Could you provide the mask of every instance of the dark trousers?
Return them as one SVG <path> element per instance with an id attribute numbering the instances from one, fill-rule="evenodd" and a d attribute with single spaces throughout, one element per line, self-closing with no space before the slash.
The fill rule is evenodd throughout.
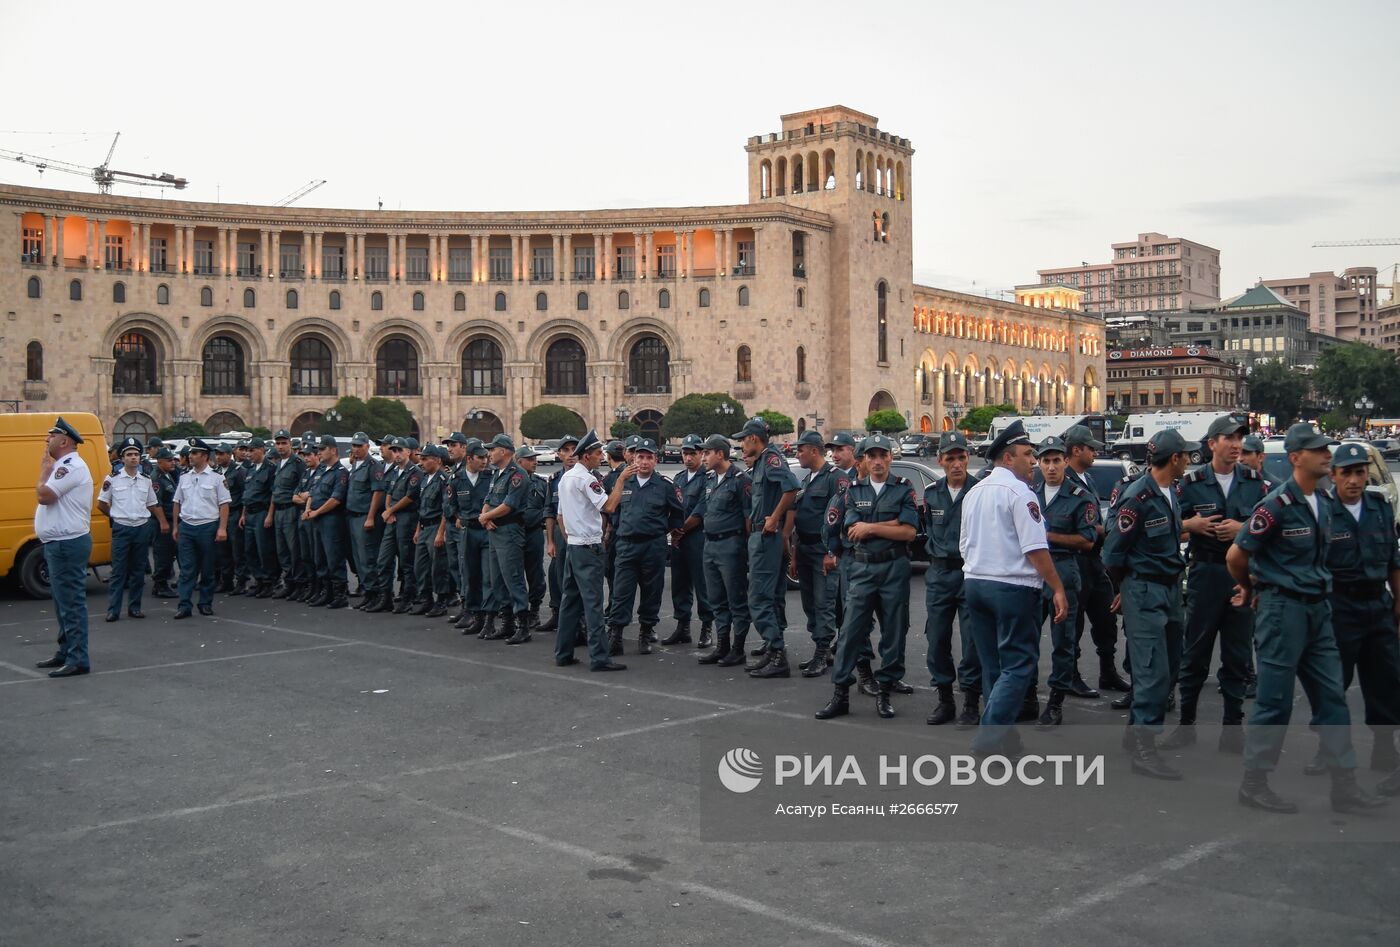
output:
<path id="1" fill-rule="evenodd" d="M 266 525 L 267 507 L 246 507 L 243 516 L 243 546 L 247 567 L 246 572 L 254 580 L 260 583 L 266 583 L 276 579 L 279 569 L 276 557 L 276 544 L 274 530 Z"/>
<path id="2" fill-rule="evenodd" d="M 800 589 L 801 602 L 806 619 L 806 628 L 814 644 L 818 647 L 831 647 L 836 635 L 835 615 L 836 599 L 839 592 L 839 576 L 836 569 L 824 573 L 825 546 L 819 544 L 802 544 L 797 547 L 796 568 Z"/>
<path id="3" fill-rule="evenodd" d="M 616 559 L 612 601 L 607 620 L 610 626 L 625 627 L 631 623 L 634 599 L 640 586 L 640 601 L 637 612 L 640 625 L 651 627 L 658 623 L 666 561 L 666 538 L 664 534 L 660 536 L 636 540 L 624 540 L 614 536 L 613 543 L 616 547 Z"/>
<path id="4" fill-rule="evenodd" d="M 398 563 L 398 544 L 394 525 L 384 524 L 381 529 L 379 545 L 375 553 L 375 585 L 370 591 L 381 594 L 386 593 L 393 594 L 393 583 Z"/>
<path id="5" fill-rule="evenodd" d="M 140 526 L 129 526 L 112 522 L 111 570 L 108 583 L 108 614 L 119 614 L 122 608 L 124 595 L 131 609 L 139 609 L 141 605 L 145 579 L 144 568 L 153 530 L 158 529 L 153 518 Z"/>
<path id="6" fill-rule="evenodd" d="M 568 548 L 567 541 L 562 531 L 556 525 L 553 529 L 553 537 L 555 552 L 548 565 L 547 571 L 549 604 L 552 609 L 557 611 L 560 606 L 562 594 L 563 577 Z"/>
<path id="7" fill-rule="evenodd" d="M 1194 723 L 1199 695 L 1209 675 L 1217 636 L 1220 642 L 1221 666 L 1218 675 L 1224 702 L 1223 718 L 1225 723 L 1237 723 L 1243 720 L 1243 702 L 1250 655 L 1253 614 L 1249 608 L 1232 606 L 1230 602 L 1235 584 L 1223 563 L 1193 561 L 1187 577 L 1185 639 L 1178 676 L 1182 723 Z"/>
<path id="8" fill-rule="evenodd" d="M 416 543 L 414 570 L 417 584 L 415 602 L 435 602 L 451 594 L 451 581 L 446 546 L 438 547 L 434 543 L 441 520 L 420 521 L 418 539 Z"/>
<path id="9" fill-rule="evenodd" d="M 747 634 L 750 627 L 748 600 L 747 542 L 741 534 L 717 541 L 706 541 L 704 552 L 704 569 L 707 593 L 714 612 L 714 630 L 718 633 L 733 633 L 736 639 Z"/>
<path id="10" fill-rule="evenodd" d="M 180 522 L 179 527 L 178 551 L 180 566 L 180 572 L 178 584 L 178 609 L 190 611 L 194 592 L 197 585 L 199 592 L 199 605 L 212 606 L 216 580 L 216 560 L 215 539 L 218 529 L 218 522 L 196 525 Z"/>
<path id="11" fill-rule="evenodd" d="M 1042 606 L 1040 626 L 1049 620 L 1052 655 L 1051 670 L 1048 682 L 1052 689 L 1067 692 L 1072 688 L 1076 665 L 1075 619 L 1079 608 L 1080 577 L 1074 556 L 1055 556 L 1053 562 L 1066 594 L 1068 608 L 1064 622 L 1054 622 L 1053 591 L 1047 587 L 1042 587 Z"/>
<path id="12" fill-rule="evenodd" d="M 1258 663 L 1257 695 L 1245 733 L 1245 769 L 1271 771 L 1277 764 L 1293 707 L 1295 680 L 1301 683 L 1312 710 L 1311 724 L 1320 730 L 1321 755 L 1328 768 L 1354 769 L 1357 763 L 1350 734 L 1350 716 L 1342 683 L 1342 663 L 1333 629 L 1330 605 L 1326 600 L 1312 605 L 1283 595 L 1274 589 L 1260 589 L 1254 631 Z M 1133 677 L 1136 686 L 1136 658 Z"/>
<path id="13" fill-rule="evenodd" d="M 982 694 L 982 668 L 973 638 L 971 622 L 964 589 L 964 577 L 961 569 L 949 569 L 937 563 L 931 563 L 926 573 L 926 613 L 927 665 L 932 686 L 952 686 L 956 682 L 962 691 L 969 694 Z M 961 658 L 955 667 L 952 655 L 953 629 L 955 618 L 959 633 Z"/>
<path id="14" fill-rule="evenodd" d="M 177 556 L 176 544 L 169 534 L 155 533 L 152 538 L 153 581 L 156 586 L 169 586 L 172 580 Z M 172 511 L 166 510 L 165 514 L 167 521 L 173 524 Z"/>
<path id="15" fill-rule="evenodd" d="M 610 660 L 604 625 L 604 574 L 606 567 L 606 556 L 602 544 L 571 546 L 566 557 L 564 582 L 556 640 L 555 654 L 557 663 L 565 663 L 572 657 L 579 623 L 584 621 L 591 666 L 601 666 Z"/>
<path id="16" fill-rule="evenodd" d="M 527 611 L 529 606 L 528 589 L 525 575 L 524 558 L 525 536 L 523 526 L 517 523 L 500 524 L 492 533 L 489 544 L 494 583 L 492 601 L 496 610 L 508 610 L 517 614 Z"/>
<path id="17" fill-rule="evenodd" d="M 782 564 L 784 545 L 780 534 L 765 535 L 757 528 L 748 538 L 749 585 L 748 608 L 750 619 L 756 629 L 771 649 L 779 650 L 784 648 L 784 636 L 776 606 L 776 598 L 780 591 L 780 584 L 785 582 Z M 781 589 L 785 595 L 785 585 Z"/>
<path id="18" fill-rule="evenodd" d="M 849 686 L 856 678 L 856 666 L 861 654 L 861 641 L 868 641 L 877 617 L 880 625 L 879 651 L 881 666 L 874 674 L 882 686 L 891 685 L 903 679 L 905 647 L 908 625 L 908 591 L 910 564 L 907 557 L 902 556 L 889 562 L 871 563 L 851 561 L 848 577 L 850 582 L 843 624 L 833 670 L 833 684 Z"/>
<path id="19" fill-rule="evenodd" d="M 88 624 L 86 578 L 92 547 L 92 535 L 87 534 L 72 539 L 44 542 L 43 548 L 59 632 L 55 657 L 63 659 L 64 665 L 85 668 L 90 666 L 88 651 Z"/>
<path id="20" fill-rule="evenodd" d="M 678 623 L 689 623 L 692 615 L 692 604 L 702 624 L 710 624 L 714 617 L 709 601 L 704 575 L 704 551 L 705 541 L 703 531 L 696 529 L 686 535 L 677 546 L 671 547 L 671 596 L 674 616 Z"/>
<path id="21" fill-rule="evenodd" d="M 1014 724 L 1034 676 L 1038 654 L 1038 619 L 1040 612 L 1040 588 L 982 579 L 965 579 L 964 585 L 977 653 L 981 663 L 985 704 L 979 727 L 972 743 L 974 751 L 984 752 L 998 749 L 1008 727 Z"/>
<path id="22" fill-rule="evenodd" d="M 218 544 L 218 570 L 221 581 L 244 582 L 247 578 L 247 564 L 244 552 L 244 537 L 241 530 L 233 528 L 242 512 L 241 507 L 237 510 L 230 508 L 228 538 L 226 542 Z"/>
<path id="23" fill-rule="evenodd" d="M 347 514 L 347 524 L 350 552 L 359 581 L 359 590 L 365 592 L 378 589 L 379 585 L 377 578 L 378 556 L 383 530 L 382 520 L 376 519 L 371 527 L 365 528 L 368 511 L 358 513 L 354 512 Z"/>
<path id="24" fill-rule="evenodd" d="M 349 584 L 346 568 L 346 520 L 343 512 L 338 510 L 318 517 L 314 520 L 322 554 L 319 574 L 322 579 L 344 584 Z"/>
<path id="25" fill-rule="evenodd" d="M 397 549 L 396 555 L 400 578 L 399 598 L 411 601 L 417 596 L 417 559 L 415 542 L 413 538 L 419 522 L 416 512 L 408 511 L 397 514 L 393 530 L 394 539 Z"/>
<path id="26" fill-rule="evenodd" d="M 319 537 L 318 528 L 314 520 L 298 519 L 298 545 L 307 582 L 320 581 L 324 578 L 324 554 Z"/>
<path id="27" fill-rule="evenodd" d="M 852 560 L 849 548 L 838 560 L 838 590 L 835 606 L 835 619 L 837 630 L 836 648 L 838 647 L 844 624 L 845 604 L 850 591 L 849 567 Z M 868 665 L 873 662 L 874 654 L 868 635 L 860 636 L 858 661 Z"/>
<path id="28" fill-rule="evenodd" d="M 1184 636 L 1181 587 L 1179 581 L 1167 586 L 1130 575 L 1122 582 L 1121 595 L 1124 629 L 1132 676 L 1132 707 L 1129 724 L 1161 732 L 1167 703 L 1174 677 L 1179 669 Z"/>
<path id="29" fill-rule="evenodd" d="M 547 591 L 544 562 L 545 540 L 543 526 L 527 528 L 523 556 L 523 563 L 528 592 L 528 603 L 531 611 L 537 611 L 544 599 Z"/>
<path id="30" fill-rule="evenodd" d="M 289 584 L 306 582 L 308 578 L 308 571 L 299 549 L 297 524 L 301 513 L 300 508 L 290 505 L 276 508 L 274 512 L 274 531 L 275 547 L 278 564 L 284 580 Z"/>
<path id="31" fill-rule="evenodd" d="M 1354 675 L 1359 679 L 1365 710 L 1365 722 L 1368 726 L 1383 727 L 1400 725 L 1400 640 L 1397 636 L 1391 595 L 1384 594 L 1378 599 L 1367 601 L 1336 597 L 1332 598 L 1333 616 L 1332 623 L 1341 659 L 1343 689 L 1349 688 Z"/>
<path id="32" fill-rule="evenodd" d="M 448 559 L 449 569 L 449 578 L 453 593 L 459 596 L 465 596 L 465 589 L 461 558 L 462 553 L 463 531 L 455 525 L 455 516 L 449 515 L 446 531 L 446 543 L 444 551 Z"/>
<path id="33" fill-rule="evenodd" d="M 467 527 L 463 531 L 460 547 L 460 562 L 459 567 L 463 583 L 461 592 L 466 610 L 473 613 L 480 613 L 487 610 L 482 604 L 490 599 L 484 586 L 486 574 L 485 561 L 489 547 L 488 540 L 489 534 L 487 530 L 481 527 Z"/>
<path id="34" fill-rule="evenodd" d="M 1100 658 L 1113 662 L 1118 634 L 1118 621 L 1111 608 L 1115 592 L 1098 553 L 1079 557 L 1081 584 L 1078 609 L 1075 618 L 1075 659 L 1079 654 L 1079 644 L 1087 621 L 1096 650 Z"/>

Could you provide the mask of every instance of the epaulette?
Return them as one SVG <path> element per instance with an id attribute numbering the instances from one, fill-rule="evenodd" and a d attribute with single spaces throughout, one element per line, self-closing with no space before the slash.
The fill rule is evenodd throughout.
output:
<path id="1" fill-rule="evenodd" d="M 1239 465 L 1243 467 L 1243 473 L 1242 475 L 1244 479 L 1259 480 L 1263 480 L 1264 478 L 1260 472 L 1251 467 Z"/>
<path id="2" fill-rule="evenodd" d="M 1336 497 L 1331 488 L 1321 488 L 1319 491 L 1321 494 L 1330 500 L 1335 500 Z"/>
<path id="3" fill-rule="evenodd" d="M 1188 472 L 1181 482 L 1186 483 L 1193 483 L 1203 481 L 1205 477 L 1205 464 Z"/>
<path id="4" fill-rule="evenodd" d="M 1088 495 L 1088 492 L 1082 487 L 1077 484 L 1066 481 L 1070 487 L 1070 492 L 1072 496 L 1083 496 Z"/>
<path id="5" fill-rule="evenodd" d="M 910 481 L 907 479 L 897 475 L 893 475 L 890 480 L 897 485 L 901 485 L 908 484 Z"/>
<path id="6" fill-rule="evenodd" d="M 1279 502 L 1284 506 L 1293 505 L 1295 502 L 1291 494 L 1285 491 L 1279 495 Z"/>
<path id="7" fill-rule="evenodd" d="M 1145 501 L 1151 499 L 1154 492 L 1159 492 L 1161 491 L 1156 491 L 1151 487 L 1146 487 L 1135 496 L 1136 501 Z"/>

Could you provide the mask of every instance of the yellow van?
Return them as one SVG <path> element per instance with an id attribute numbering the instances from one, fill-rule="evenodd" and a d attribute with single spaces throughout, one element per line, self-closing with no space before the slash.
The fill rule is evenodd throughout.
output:
<path id="1" fill-rule="evenodd" d="M 47 598 L 50 594 L 47 570 L 41 546 L 34 531 L 35 493 L 39 470 L 48 432 L 59 415 L 54 413 L 0 413 L 0 455 L 6 459 L 0 466 L 0 578 L 14 576 L 22 589 L 35 598 Z M 111 468 L 105 435 L 100 420 L 91 413 L 65 412 L 61 415 L 85 439 L 76 449 L 92 473 L 94 496 L 91 530 L 93 542 L 90 566 L 109 564 L 111 552 L 110 522 L 96 507 L 96 497 Z"/>

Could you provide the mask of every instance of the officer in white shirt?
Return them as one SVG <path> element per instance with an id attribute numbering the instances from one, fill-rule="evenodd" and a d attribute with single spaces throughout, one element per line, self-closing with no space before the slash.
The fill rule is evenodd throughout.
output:
<path id="1" fill-rule="evenodd" d="M 36 486 L 37 502 L 34 524 L 37 537 L 42 542 L 59 629 L 58 648 L 52 659 L 37 663 L 37 668 L 51 668 L 49 677 L 57 678 L 89 674 L 86 572 L 92 549 L 90 526 L 93 496 L 91 471 L 75 449 L 84 440 L 69 423 L 59 417 L 49 432 Z"/>
<path id="2" fill-rule="evenodd" d="M 191 617 L 191 601 L 198 574 L 200 597 L 198 609 L 203 616 L 213 615 L 212 603 L 216 582 L 217 557 L 215 543 L 226 542 L 228 513 L 231 499 L 222 475 L 209 466 L 210 447 L 204 440 L 197 438 L 190 442 L 191 469 L 181 477 L 173 502 L 174 525 L 171 536 L 177 543 L 180 564 L 179 597 L 175 619 Z"/>
<path id="3" fill-rule="evenodd" d="M 139 619 L 144 617 L 141 607 L 147 557 L 152 538 L 153 522 L 164 535 L 170 530 L 151 480 L 141 469 L 142 445 L 138 438 L 128 436 L 119 447 L 121 467 L 105 479 L 97 500 L 99 509 L 111 519 L 112 547 L 106 622 L 114 622 L 120 619 L 124 595 L 127 599 L 129 617 Z"/>
<path id="4" fill-rule="evenodd" d="M 965 589 L 974 640 L 982 665 L 985 708 L 971 749 L 976 753 L 1019 753 L 1020 739 L 1011 728 L 1017 718 L 1037 666 L 1042 583 L 1053 590 L 1053 621 L 1063 623 L 1068 612 L 1067 598 L 1049 552 L 1042 512 L 1029 484 L 1034 463 L 1034 447 L 1019 419 L 1007 427 L 991 444 L 986 454 L 995 469 L 970 489 L 962 504 L 960 548 L 964 561 Z"/>
<path id="5" fill-rule="evenodd" d="M 606 570 L 606 557 L 603 545 L 603 514 L 612 512 L 616 505 L 592 472 L 602 460 L 603 446 L 594 430 L 590 430 L 580 442 L 575 455 L 579 461 L 561 477 L 558 487 L 558 517 L 567 536 L 568 552 L 566 557 L 560 615 L 556 637 L 556 666 L 578 664 L 574 651 L 578 623 L 582 620 L 586 625 L 591 670 L 600 672 L 625 670 L 626 666 L 611 660 L 604 625 L 604 577 Z"/>

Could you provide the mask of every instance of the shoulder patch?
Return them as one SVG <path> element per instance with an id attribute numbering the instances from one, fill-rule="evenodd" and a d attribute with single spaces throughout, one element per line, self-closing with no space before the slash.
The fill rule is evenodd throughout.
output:
<path id="1" fill-rule="evenodd" d="M 768 461 L 769 467 L 777 468 L 782 465 L 782 460 L 777 454 L 770 454 Z"/>
<path id="2" fill-rule="evenodd" d="M 836 491 L 838 495 L 844 494 L 849 489 L 850 485 L 849 479 L 843 476 L 844 477 L 838 477 L 836 483 Z"/>
<path id="3" fill-rule="evenodd" d="M 1203 467 L 1198 467 L 1188 472 L 1181 482 L 1186 483 L 1193 483 L 1202 481 L 1204 477 Z"/>
<path id="4" fill-rule="evenodd" d="M 601 482 L 595 479 L 590 484 L 590 489 L 594 492 L 600 494 L 604 492 Z"/>
<path id="5" fill-rule="evenodd" d="M 1117 527 L 1120 534 L 1127 534 L 1133 531 L 1137 518 L 1137 512 L 1129 508 L 1124 508 L 1119 511 L 1117 518 Z"/>
<path id="6" fill-rule="evenodd" d="M 1042 521 L 1041 511 L 1038 504 L 1033 500 L 1026 503 L 1031 516 L 1038 523 Z"/>
<path id="7" fill-rule="evenodd" d="M 111 483 L 110 479 L 105 479 L 101 489 L 104 491 L 109 491 L 111 487 Z"/>
<path id="8" fill-rule="evenodd" d="M 412 473 L 409 478 L 409 483 L 410 487 L 415 486 L 420 482 L 420 476 L 416 473 Z"/>
<path id="9" fill-rule="evenodd" d="M 1092 502 L 1085 505 L 1084 522 L 1088 525 L 1093 525 L 1097 524 L 1099 516 L 1098 505 Z"/>
<path id="10" fill-rule="evenodd" d="M 1249 528 L 1251 534 L 1260 535 L 1267 533 L 1272 527 L 1275 521 L 1273 516 L 1266 506 L 1260 505 L 1250 519 Z"/>
<path id="11" fill-rule="evenodd" d="M 524 475 L 520 473 L 517 473 L 512 476 L 510 483 L 511 487 L 518 487 L 523 480 Z"/>
<path id="12" fill-rule="evenodd" d="M 840 516 L 840 511 L 836 505 L 831 505 L 826 512 L 826 522 L 828 526 L 835 526 Z"/>
<path id="13" fill-rule="evenodd" d="M 66 466 L 60 466 L 55 470 L 54 475 L 55 479 L 61 479 L 69 473 L 69 468 Z"/>

